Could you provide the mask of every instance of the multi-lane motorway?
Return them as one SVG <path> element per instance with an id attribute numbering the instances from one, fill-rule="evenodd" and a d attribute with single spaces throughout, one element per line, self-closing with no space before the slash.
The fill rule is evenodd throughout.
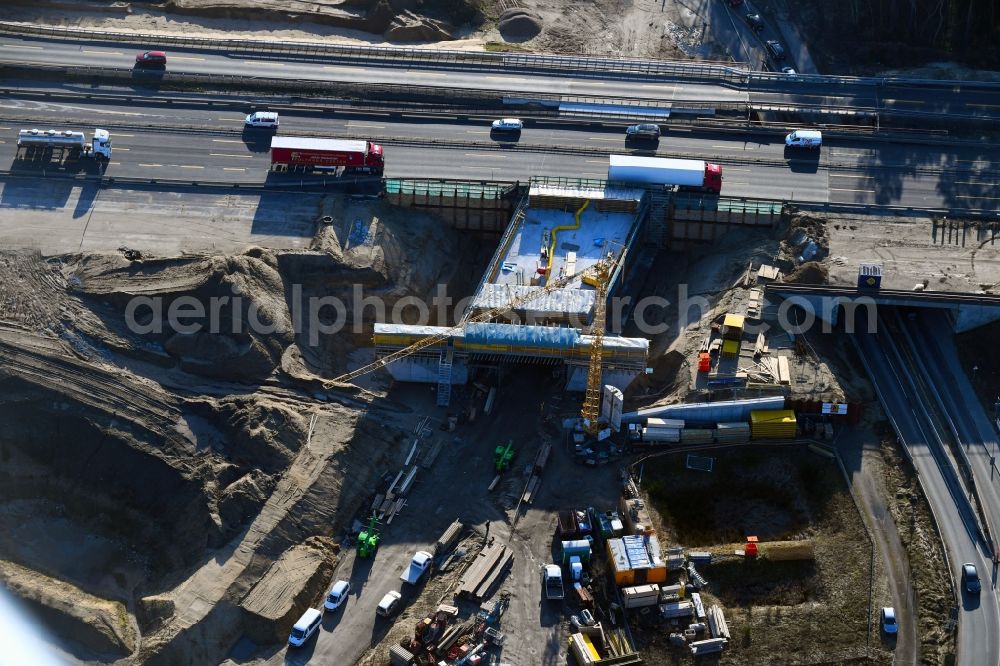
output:
<path id="1" fill-rule="evenodd" d="M 931 147 L 874 143 L 864 140 L 831 142 L 817 155 L 787 151 L 779 137 L 721 133 L 668 131 L 657 145 L 641 147 L 644 154 L 697 156 L 724 164 L 724 195 L 808 201 L 866 203 L 945 209 L 990 208 L 996 204 L 996 174 L 991 166 L 996 156 L 977 147 Z M 489 131 L 489 119 L 458 120 L 444 117 L 416 117 L 394 114 L 303 113 L 282 111 L 281 133 L 386 139 L 387 176 L 458 178 L 513 181 L 541 175 L 599 178 L 606 176 L 607 153 L 636 150 L 625 143 L 621 124 L 530 122 L 515 142 L 500 140 Z M 203 108 L 107 101 L 96 103 L 61 95 L 49 101 L 33 96 L 9 96 L 0 103 L 0 168 L 14 164 L 17 130 L 27 127 L 92 129 L 98 125 L 112 130 L 114 153 L 107 175 L 210 181 L 261 182 L 267 177 L 269 134 L 242 131 L 243 108 Z"/>
<path id="2" fill-rule="evenodd" d="M 745 83 L 668 80 L 638 75 L 626 78 L 609 72 L 589 72 L 583 76 L 565 71 L 538 72 L 516 67 L 501 67 L 486 71 L 443 61 L 432 66 L 407 64 L 342 62 L 333 57 L 235 53 L 218 50 L 170 50 L 169 59 L 170 72 L 218 75 L 242 75 L 284 79 L 339 82 L 356 82 L 492 90 L 508 94 L 523 93 L 600 98 L 610 97 L 671 102 L 678 100 L 697 100 L 718 102 L 745 102 L 758 106 L 802 105 L 844 109 L 875 109 L 884 114 L 924 114 L 982 118 L 1000 118 L 1000 88 L 971 83 L 948 86 L 915 86 L 889 79 L 836 79 L 817 76 L 771 77 L 747 76 Z M 138 44 L 109 47 L 88 42 L 52 41 L 4 36 L 0 37 L 0 62 L 127 69 L 133 66 L 135 51 L 160 47 L 156 44 Z"/>

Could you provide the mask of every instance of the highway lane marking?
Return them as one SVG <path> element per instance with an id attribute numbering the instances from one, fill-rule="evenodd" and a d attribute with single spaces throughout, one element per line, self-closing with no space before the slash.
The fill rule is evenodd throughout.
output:
<path id="1" fill-rule="evenodd" d="M 866 153 L 858 152 L 854 153 L 848 152 L 842 152 L 832 151 L 833 156 L 862 156 Z"/>
<path id="2" fill-rule="evenodd" d="M 489 134 L 492 132 L 485 130 L 467 130 L 466 133 L 473 134 Z"/>
<path id="3" fill-rule="evenodd" d="M 891 99 L 886 99 L 883 101 L 890 103 L 899 103 L 916 104 L 920 105 L 921 104 L 926 104 L 926 101 L 918 100 L 913 100 Z"/>
<path id="4" fill-rule="evenodd" d="M 233 157 L 251 159 L 252 157 L 251 155 L 235 154 L 227 154 L 211 153 L 208 155 L 212 156 Z"/>
<path id="5" fill-rule="evenodd" d="M 236 171 L 245 172 L 246 168 L 225 167 L 222 169 L 225 171 Z"/>
<path id="6" fill-rule="evenodd" d="M 1000 197 L 990 197 L 975 195 L 956 195 L 956 198 L 971 199 L 979 199 L 996 200 L 1000 200 Z"/>
<path id="7" fill-rule="evenodd" d="M 591 163 L 602 163 L 602 164 L 607 162 L 607 160 L 585 160 L 586 162 Z"/>
<path id="8" fill-rule="evenodd" d="M 1000 108 L 1000 105 L 993 104 L 973 103 L 967 103 L 966 106 L 975 107 L 998 108 Z"/>
<path id="9" fill-rule="evenodd" d="M 4 140 L 0 140 L 0 144 L 6 144 L 6 141 Z"/>
<path id="10" fill-rule="evenodd" d="M 171 55 L 170 58 L 180 60 L 190 60 L 203 61 L 206 59 L 201 57 L 183 56 Z"/>
<path id="11" fill-rule="evenodd" d="M 447 77 L 451 75 L 447 73 L 433 72 L 429 72 L 418 70 L 407 70 L 407 72 L 415 73 L 419 72 L 418 76 L 430 76 Z"/>
<path id="12" fill-rule="evenodd" d="M 348 127 L 355 128 L 361 128 L 385 129 L 386 126 L 382 125 L 368 124 L 364 124 L 348 122 Z"/>
<path id="13" fill-rule="evenodd" d="M 241 140 L 223 139 L 212 139 L 213 142 L 228 143 L 239 143 L 237 144 L 245 143 Z"/>
<path id="14" fill-rule="evenodd" d="M 726 167 L 727 172 L 732 171 L 751 171 L 751 169 L 750 168 L 730 167 Z"/>
<path id="15" fill-rule="evenodd" d="M 21 45 L 15 45 L 12 44 L 8 45 L 4 45 L 8 48 L 25 49 L 39 50 L 43 50 L 44 47 L 37 46 Z"/>
<path id="16" fill-rule="evenodd" d="M 272 62 L 266 61 L 241 61 L 247 64 L 258 65 L 281 66 L 285 66 L 285 63 Z"/>
<path id="17" fill-rule="evenodd" d="M 491 157 L 499 159 L 506 159 L 507 156 L 502 154 L 496 155 L 498 154 L 482 153 L 465 153 L 464 156 L 485 157 Z"/>
<path id="18" fill-rule="evenodd" d="M 160 164 L 154 164 L 140 163 L 139 166 L 144 167 L 161 167 L 164 165 Z"/>
<path id="19" fill-rule="evenodd" d="M 12 128 L 8 127 L 0 127 L 0 130 L 9 130 Z"/>
<path id="20" fill-rule="evenodd" d="M 217 120 L 223 121 L 234 122 L 245 122 L 245 120 L 241 118 L 218 118 Z"/>
<path id="21" fill-rule="evenodd" d="M 840 177 L 844 178 L 865 179 L 872 179 L 876 177 L 872 176 L 861 176 L 850 174 L 846 174 L 830 173 L 828 177 Z"/>
<path id="22" fill-rule="evenodd" d="M 113 52 L 105 51 L 91 50 L 83 49 L 82 52 L 85 53 L 105 55 L 112 55 L 123 56 L 127 54 L 120 52 Z"/>
<path id="23" fill-rule="evenodd" d="M 850 192 L 871 193 L 875 193 L 875 191 L 873 190 L 849 189 L 839 188 L 828 188 L 832 191 Z"/>
<path id="24" fill-rule="evenodd" d="M 667 86 L 656 84 L 643 84 L 639 87 L 648 88 L 654 88 L 666 90 L 677 90 L 678 86 Z"/>
<path id="25" fill-rule="evenodd" d="M 126 152 L 130 150 L 129 148 L 119 146 L 115 146 L 114 145 L 113 150 L 126 151 Z"/>
<path id="26" fill-rule="evenodd" d="M 993 187 L 997 183 L 978 181 L 955 181 L 955 184 L 984 185 Z"/>
<path id="27" fill-rule="evenodd" d="M 601 141 L 605 141 L 620 142 L 623 140 L 619 137 L 612 138 L 598 137 L 588 137 L 588 140 Z"/>
<path id="28" fill-rule="evenodd" d="M 128 134 L 115 132 L 114 137 L 132 137 L 136 136 L 133 134 Z"/>
<path id="29" fill-rule="evenodd" d="M 120 165 L 121 163 L 116 161 L 113 161 L 109 162 L 109 165 Z"/>
<path id="30" fill-rule="evenodd" d="M 192 165 L 180 165 L 180 168 L 197 169 L 202 169 L 206 168 L 204 166 Z"/>

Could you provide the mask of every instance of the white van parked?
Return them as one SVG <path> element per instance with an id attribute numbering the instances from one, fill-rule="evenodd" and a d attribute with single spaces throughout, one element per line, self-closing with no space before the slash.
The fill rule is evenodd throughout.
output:
<path id="1" fill-rule="evenodd" d="M 787 147 L 819 148 L 822 143 L 822 132 L 815 130 L 796 130 L 786 136 L 785 142 Z"/>
<path id="2" fill-rule="evenodd" d="M 277 112 L 258 111 L 254 113 L 247 115 L 245 119 L 245 127 L 252 128 L 277 129 L 279 126 L 279 116 Z"/>
<path id="3" fill-rule="evenodd" d="M 288 639 L 289 646 L 298 647 L 304 644 L 317 630 L 322 620 L 322 615 L 320 611 L 314 608 L 308 608 L 294 625 Z"/>

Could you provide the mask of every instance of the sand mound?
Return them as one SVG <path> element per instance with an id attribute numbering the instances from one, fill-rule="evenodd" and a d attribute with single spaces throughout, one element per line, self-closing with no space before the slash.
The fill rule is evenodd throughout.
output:
<path id="1" fill-rule="evenodd" d="M 826 266 L 817 262 L 808 262 L 799 266 L 789 275 L 785 278 L 785 282 L 797 284 L 810 285 L 821 285 L 826 284 L 828 276 L 828 270 Z"/>
<path id="2" fill-rule="evenodd" d="M 501 14 L 498 26 L 500 32 L 505 41 L 512 42 L 526 41 L 535 37 L 542 31 L 543 25 L 541 17 L 536 13 L 520 8 L 513 8 L 505 11 Z"/>
<path id="3" fill-rule="evenodd" d="M 395 15 L 383 32 L 385 38 L 393 41 L 408 42 L 443 41 L 453 39 L 453 28 L 445 22 L 418 15 L 408 10 Z"/>

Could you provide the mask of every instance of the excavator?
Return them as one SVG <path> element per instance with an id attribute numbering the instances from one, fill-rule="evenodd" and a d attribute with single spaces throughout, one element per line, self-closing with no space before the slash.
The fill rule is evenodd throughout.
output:
<path id="1" fill-rule="evenodd" d="M 359 533 L 357 541 L 358 558 L 368 558 L 374 556 L 378 548 L 380 540 L 380 534 L 377 528 L 377 521 L 376 514 L 373 512 L 368 526 Z"/>

